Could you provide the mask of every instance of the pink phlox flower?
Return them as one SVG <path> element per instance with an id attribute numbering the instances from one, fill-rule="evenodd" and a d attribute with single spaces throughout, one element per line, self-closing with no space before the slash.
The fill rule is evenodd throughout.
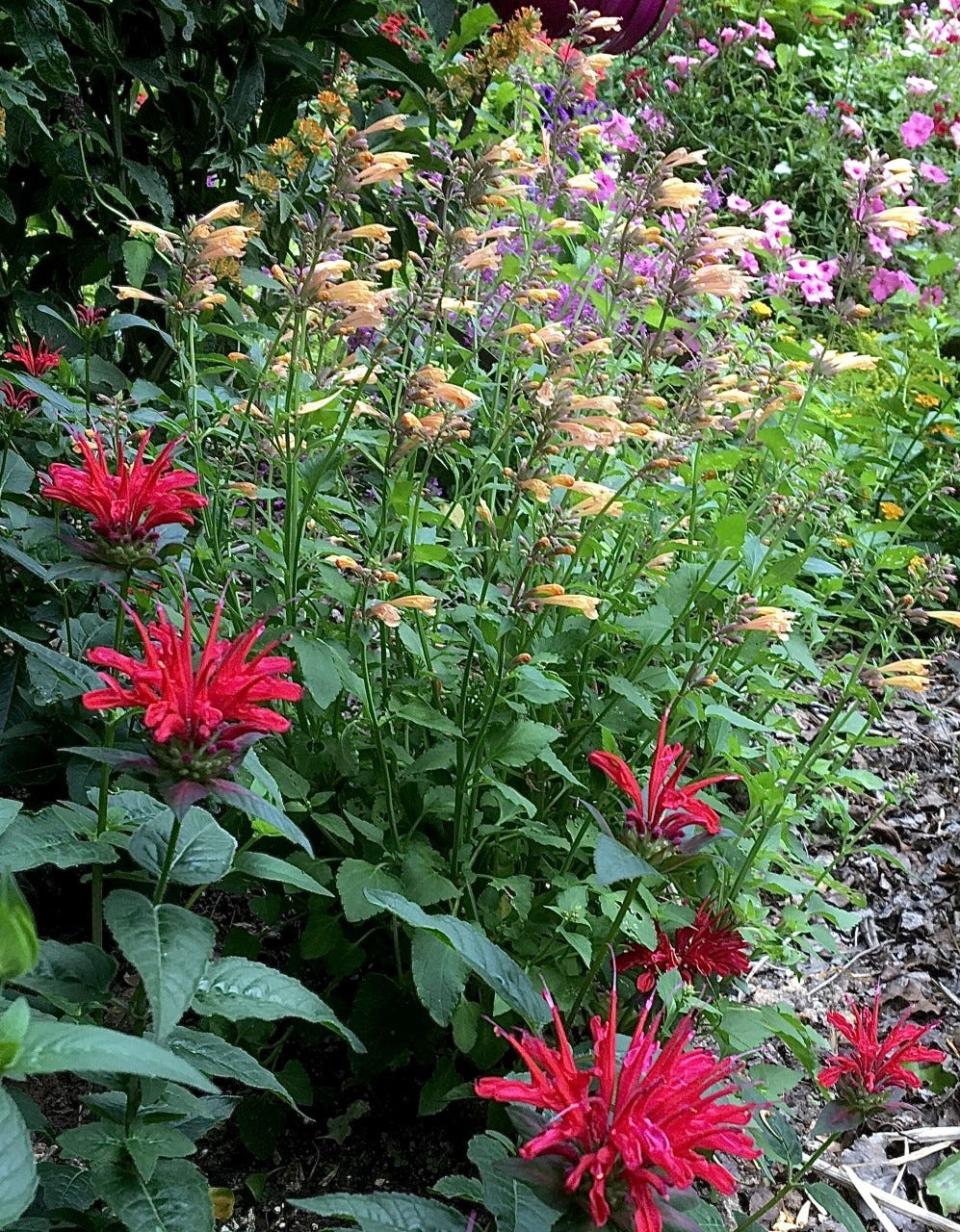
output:
<path id="1" fill-rule="evenodd" d="M 776 64 L 766 47 L 760 46 L 755 50 L 754 59 L 756 63 L 769 70 L 775 70 Z"/>
<path id="2" fill-rule="evenodd" d="M 915 110 L 900 127 L 901 137 L 906 147 L 910 149 L 918 148 L 924 145 L 933 134 L 935 126 L 934 118 Z"/>
<path id="3" fill-rule="evenodd" d="M 850 116 L 843 115 L 840 120 L 841 134 L 854 139 L 859 139 L 863 137 L 863 130 L 861 125 Z"/>
<path id="4" fill-rule="evenodd" d="M 948 183 L 950 178 L 949 174 L 940 167 L 935 164 L 925 161 L 920 163 L 919 172 L 920 176 L 930 182 L 938 185 L 942 185 Z"/>
<path id="5" fill-rule="evenodd" d="M 851 158 L 846 158 L 843 163 L 843 170 L 847 178 L 856 183 L 864 181 L 868 175 L 870 168 L 868 162 Z"/>
<path id="6" fill-rule="evenodd" d="M 906 89 L 908 94 L 916 96 L 924 96 L 935 91 L 937 87 L 935 83 L 929 79 L 917 76 L 908 76 L 905 81 Z"/>
<path id="7" fill-rule="evenodd" d="M 768 21 L 763 16 L 759 16 L 757 22 L 757 31 L 760 38 L 765 41 L 775 41 L 776 37 L 775 31 Z"/>
<path id="8" fill-rule="evenodd" d="M 918 290 L 916 285 L 910 277 L 903 271 L 880 267 L 874 274 L 869 283 L 869 290 L 875 302 L 882 303 L 900 290 L 904 290 L 910 293 L 914 293 Z"/>

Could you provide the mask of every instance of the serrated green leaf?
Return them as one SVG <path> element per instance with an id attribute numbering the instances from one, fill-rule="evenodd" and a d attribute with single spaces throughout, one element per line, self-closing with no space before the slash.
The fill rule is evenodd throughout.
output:
<path id="1" fill-rule="evenodd" d="M 234 860 L 232 870 L 257 879 L 281 883 L 312 894 L 325 897 L 333 897 L 332 892 L 311 876 L 295 865 L 288 861 L 259 852 L 249 851 L 238 854 Z"/>
<path id="2" fill-rule="evenodd" d="M 120 1221 L 131 1232 L 213 1232 L 213 1216 L 207 1181 L 195 1166 L 184 1160 L 161 1160 L 149 1182 L 144 1182 L 133 1166 L 111 1165 L 94 1172 L 94 1182 L 99 1192 Z"/>
<path id="3" fill-rule="evenodd" d="M 14 1063 L 9 1072 L 14 1077 L 71 1071 L 130 1074 L 171 1081 L 212 1093 L 217 1089 L 198 1070 L 150 1040 L 99 1027 L 51 1021 L 31 1021 Z"/>
<path id="4" fill-rule="evenodd" d="M 399 894 L 387 891 L 367 890 L 367 896 L 370 902 L 389 911 L 414 928 L 429 930 L 452 946 L 466 965 L 485 982 L 507 1003 L 533 1025 L 544 1025 L 549 1019 L 549 1012 L 545 1002 L 521 967 L 507 954 L 487 938 L 479 927 L 447 915 L 431 915 Z"/>
<path id="5" fill-rule="evenodd" d="M 597 839 L 594 855 L 595 874 L 600 885 L 607 886 L 648 876 L 658 877 L 656 870 L 646 861 L 608 835 L 601 833 Z"/>
<path id="6" fill-rule="evenodd" d="M 849 1205 L 844 1198 L 828 1185 L 821 1182 L 811 1182 L 804 1185 L 804 1189 L 808 1196 L 822 1207 L 849 1232 L 866 1232 L 865 1227 L 858 1215 Z"/>
<path id="7" fill-rule="evenodd" d="M 173 883 L 192 886 L 212 884 L 223 877 L 230 869 L 236 848 L 236 840 L 220 826 L 210 814 L 201 808 L 193 807 L 183 817 L 175 843 L 173 859 L 169 871 L 169 880 Z M 163 814 L 144 823 L 131 839 L 129 849 L 131 858 L 155 877 L 159 877 L 164 866 L 168 846 L 176 824 L 172 814 Z"/>
<path id="8" fill-rule="evenodd" d="M 294 1107 L 294 1102 L 281 1082 L 245 1050 L 226 1041 L 214 1034 L 180 1026 L 171 1032 L 167 1044 L 171 1051 L 193 1065 L 208 1077 L 229 1079 L 249 1087 L 273 1093 Z"/>
<path id="9" fill-rule="evenodd" d="M 382 1193 L 369 1195 L 347 1194 L 332 1194 L 314 1198 L 295 1199 L 290 1201 L 290 1205 L 306 1212 L 330 1218 L 349 1219 L 359 1226 L 362 1232 L 464 1232 L 464 1217 L 460 1212 L 433 1199 L 402 1193 Z"/>
<path id="10" fill-rule="evenodd" d="M 154 905 L 143 895 L 128 890 L 115 890 L 104 903 L 104 918 L 122 954 L 140 975 L 151 1010 L 154 1036 L 158 1042 L 164 1042 L 190 1005 L 212 953 L 217 933 L 213 923 L 183 908 L 170 904 Z"/>
<path id="11" fill-rule="evenodd" d="M 20 1112 L 10 1095 L 0 1086 L 0 1227 L 5 1228 L 14 1223 L 32 1203 L 37 1187 L 37 1170 L 29 1134 Z"/>
<path id="12" fill-rule="evenodd" d="M 223 1016 L 230 1021 L 253 1019 L 272 1022 L 289 1016 L 328 1027 L 342 1036 L 357 1051 L 363 1051 L 363 1047 L 357 1038 L 318 996 L 293 977 L 260 963 L 240 957 L 228 957 L 211 964 L 201 979 L 193 1004 L 198 1014 Z"/>
<path id="13" fill-rule="evenodd" d="M 417 930 L 412 939 L 412 973 L 418 996 L 432 1018 L 441 1026 L 448 1026 L 463 993 L 469 969 L 453 948 L 426 930 Z"/>

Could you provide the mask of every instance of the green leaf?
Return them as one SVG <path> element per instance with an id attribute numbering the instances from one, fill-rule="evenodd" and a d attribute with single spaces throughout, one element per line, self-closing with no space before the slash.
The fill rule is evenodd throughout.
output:
<path id="1" fill-rule="evenodd" d="M 50 669 L 65 683 L 69 690 L 64 696 L 77 696 L 84 692 L 100 688 L 102 683 L 98 674 L 93 668 L 72 659 L 40 643 L 35 642 L 6 628 L 0 627 L 0 634 L 19 645 Z"/>
<path id="2" fill-rule="evenodd" d="M 14 1064 L 8 1072 L 14 1077 L 70 1071 L 84 1071 L 115 1074 L 123 1073 L 168 1080 L 215 1094 L 217 1089 L 192 1066 L 150 1040 L 99 1027 L 51 1021 L 31 1021 Z"/>
<path id="3" fill-rule="evenodd" d="M 752 732 L 764 732 L 768 730 L 764 725 L 722 704 L 716 703 L 705 706 L 705 715 L 725 720 L 733 727 Z"/>
<path id="4" fill-rule="evenodd" d="M 650 864 L 608 835 L 601 833 L 597 839 L 594 855 L 595 874 L 600 885 L 609 886 L 625 881 L 633 881 L 640 877 L 650 876 L 659 877 L 656 871 Z"/>
<path id="5" fill-rule="evenodd" d="M 527 701 L 535 705 L 550 704 L 564 700 L 570 696 L 569 688 L 559 677 L 546 674 L 535 666 L 528 664 L 520 667 L 513 673 L 512 679 L 517 693 Z"/>
<path id="6" fill-rule="evenodd" d="M 251 43 L 244 51 L 240 60 L 232 89 L 224 110 L 224 118 L 228 126 L 235 132 L 241 133 L 253 118 L 264 96 L 265 80 L 263 59 L 258 48 Z"/>
<path id="7" fill-rule="evenodd" d="M 349 1042 L 355 1051 L 364 1051 L 360 1041 L 344 1025 L 324 1002 L 295 978 L 262 964 L 240 957 L 228 957 L 210 965 L 201 980 L 193 1005 L 196 1011 L 204 1015 L 219 1015 L 233 1022 L 251 1019 L 270 1021 L 292 1017 L 329 1027 Z"/>
<path id="8" fill-rule="evenodd" d="M 335 656 L 326 643 L 318 639 L 307 638 L 297 634 L 292 641 L 307 692 L 320 709 L 325 709 L 341 694 L 343 686 L 340 677 Z"/>
<path id="9" fill-rule="evenodd" d="M 435 1022 L 442 1026 L 448 1026 L 464 991 L 469 969 L 454 949 L 430 932 L 420 929 L 414 934 L 412 942 L 412 973 L 418 996 Z"/>
<path id="10" fill-rule="evenodd" d="M 163 1043 L 189 1007 L 211 956 L 216 937 L 216 929 L 212 922 L 173 904 L 154 905 L 143 895 L 128 890 L 118 890 L 111 893 L 104 904 L 104 917 L 122 954 L 140 975 L 152 1013 L 154 1038 Z"/>
<path id="11" fill-rule="evenodd" d="M 453 947 L 467 967 L 481 978 L 508 1004 L 533 1025 L 544 1025 L 549 1019 L 549 1012 L 545 1003 L 526 974 L 512 958 L 487 938 L 479 927 L 448 915 L 431 915 L 399 894 L 388 891 L 369 890 L 365 893 L 372 904 L 386 909 L 414 928 L 427 930 L 440 937 Z"/>
<path id="12" fill-rule="evenodd" d="M 289 1092 L 277 1078 L 243 1049 L 227 1042 L 215 1034 L 178 1026 L 171 1034 L 166 1043 L 172 1052 L 189 1062 L 208 1077 L 229 1079 L 249 1087 L 273 1093 L 291 1105 L 295 1106 Z"/>
<path id="13" fill-rule="evenodd" d="M 420 6 L 437 40 L 441 41 L 446 38 L 452 28 L 456 10 L 455 0 L 420 0 Z"/>
<path id="14" fill-rule="evenodd" d="M 199 1170 L 186 1160 L 175 1159 L 160 1161 L 149 1182 L 144 1182 L 133 1167 L 122 1164 L 111 1165 L 95 1171 L 94 1182 L 99 1192 L 120 1221 L 131 1232 L 213 1232 L 213 1216 L 207 1181 Z"/>
<path id="15" fill-rule="evenodd" d="M 35 816 L 19 816 L 0 836 L 0 869 L 15 873 L 49 864 L 61 869 L 94 863 L 106 865 L 114 863 L 117 858 L 114 848 L 105 841 L 90 841 L 78 837 L 62 818 L 51 813 Z"/>
<path id="16" fill-rule="evenodd" d="M 808 1196 L 824 1208 L 831 1217 L 836 1220 L 849 1232 L 866 1232 L 865 1226 L 857 1214 L 849 1205 L 844 1198 L 828 1185 L 821 1182 L 811 1182 L 804 1185 L 804 1189 Z"/>
<path id="17" fill-rule="evenodd" d="M 960 1210 L 960 1151 L 945 1159 L 927 1177 L 927 1192 L 939 1199 L 944 1211 L 948 1214 Z"/>
<path id="18" fill-rule="evenodd" d="M 29 1133 L 18 1108 L 9 1094 L 0 1085 L 0 1228 L 10 1227 L 32 1203 L 37 1187 L 37 1171 Z"/>
<path id="19" fill-rule="evenodd" d="M 285 860 L 262 853 L 250 851 L 238 854 L 234 860 L 232 871 L 242 873 L 247 876 L 261 880 L 279 882 L 318 896 L 333 897 L 332 892 L 311 876 L 295 865 Z"/>
<path id="20" fill-rule="evenodd" d="M 41 945 L 38 961 L 32 970 L 12 982 L 44 996 L 61 1010 L 104 1003 L 117 970 L 117 962 L 99 947 L 89 943 L 66 944 L 47 939 Z"/>
<path id="21" fill-rule="evenodd" d="M 141 290 L 153 256 L 153 248 L 151 244 L 138 240 L 127 240 L 121 246 L 125 273 L 128 285 Z M 111 320 L 111 332 L 117 329 L 115 320 Z"/>
<path id="22" fill-rule="evenodd" d="M 503 730 L 492 739 L 489 756 L 491 761 L 513 768 L 522 768 L 539 756 L 550 744 L 560 736 L 559 730 L 551 726 L 527 719 L 523 719 Z"/>
<path id="23" fill-rule="evenodd" d="M 236 848 L 236 840 L 218 825 L 209 813 L 196 806 L 187 811 L 180 824 L 168 879 L 175 884 L 194 886 L 211 884 L 221 879 L 230 870 Z M 144 824 L 132 837 L 129 848 L 131 858 L 155 877 L 160 877 L 175 824 L 173 814 L 168 812 Z"/>
<path id="24" fill-rule="evenodd" d="M 465 1220 L 460 1212 L 433 1199 L 401 1193 L 360 1194 L 327 1194 L 320 1197 L 290 1200 L 290 1205 L 306 1212 L 330 1218 L 349 1219 L 358 1225 L 362 1232 L 464 1232 Z"/>
<path id="25" fill-rule="evenodd" d="M 400 882 L 384 869 L 359 859 L 348 858 L 342 861 L 337 872 L 336 882 L 346 919 L 351 923 L 357 923 L 372 918 L 379 910 L 365 894 L 366 890 L 381 890 L 400 891 Z"/>
<path id="26" fill-rule="evenodd" d="M 454 737 L 461 737 L 461 732 L 458 726 L 432 706 L 419 699 L 413 699 L 395 711 L 392 717 L 426 728 L 439 735 Z"/>

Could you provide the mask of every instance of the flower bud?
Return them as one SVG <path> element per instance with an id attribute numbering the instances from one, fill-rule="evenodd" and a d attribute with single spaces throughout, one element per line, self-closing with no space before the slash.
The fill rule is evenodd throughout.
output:
<path id="1" fill-rule="evenodd" d="M 0 882 L 0 983 L 20 977 L 30 971 L 37 962 L 39 948 L 37 934 L 32 911 L 20 892 L 14 879 L 10 874 L 4 874 Z"/>

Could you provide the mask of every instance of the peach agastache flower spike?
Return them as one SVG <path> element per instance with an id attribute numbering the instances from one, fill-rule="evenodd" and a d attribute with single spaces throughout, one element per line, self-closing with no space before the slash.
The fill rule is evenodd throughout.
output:
<path id="1" fill-rule="evenodd" d="M 692 756 L 681 743 L 666 745 L 666 733 L 670 712 L 669 706 L 661 718 L 646 793 L 642 790 L 631 769 L 621 757 L 604 751 L 594 751 L 588 757 L 589 764 L 603 773 L 631 799 L 632 805 L 626 809 L 625 815 L 628 826 L 641 837 L 657 840 L 665 840 L 679 847 L 689 827 L 700 827 L 710 836 L 720 832 L 719 816 L 713 808 L 697 796 L 706 788 L 720 782 L 739 780 L 741 776 L 736 774 L 720 774 L 701 779 L 682 787 L 678 783 Z"/>

